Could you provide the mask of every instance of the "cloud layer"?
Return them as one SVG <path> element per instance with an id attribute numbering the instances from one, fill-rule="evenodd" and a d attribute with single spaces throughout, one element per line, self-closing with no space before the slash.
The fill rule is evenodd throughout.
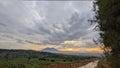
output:
<path id="1" fill-rule="evenodd" d="M 92 1 L 19 1 L 15 0 L 11 1 L 7 0 L 4 1 L 0 1 L 0 48 L 9 48 L 14 49 L 12 48 L 23 49 L 28 49 L 32 46 L 29 45 L 47 46 L 49 45 L 57 48 L 70 47 L 74 48 L 85 47 L 94 47 L 96 46 L 92 40 L 98 37 L 98 32 L 94 31 L 93 32 L 93 28 L 95 25 L 96 24 L 90 25 L 91 23 L 87 21 L 90 19 L 94 16 L 92 9 L 93 4 Z"/>

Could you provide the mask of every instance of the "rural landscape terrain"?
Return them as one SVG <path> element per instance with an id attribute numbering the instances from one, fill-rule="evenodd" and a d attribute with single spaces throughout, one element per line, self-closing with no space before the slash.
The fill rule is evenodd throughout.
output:
<path id="1" fill-rule="evenodd" d="M 120 68 L 120 0 L 0 0 L 0 68 Z"/>
<path id="2" fill-rule="evenodd" d="M 86 56 L 70 55 L 60 54 L 56 53 L 44 52 L 29 50 L 14 50 L 0 49 L 0 68 L 76 68 L 80 66 L 86 65 L 87 63 L 92 62 L 96 60 L 100 59 L 100 57 L 92 56 Z"/>

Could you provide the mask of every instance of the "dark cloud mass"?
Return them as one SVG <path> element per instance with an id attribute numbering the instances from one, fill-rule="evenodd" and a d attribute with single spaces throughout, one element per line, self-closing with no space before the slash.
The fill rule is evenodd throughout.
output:
<path id="1" fill-rule="evenodd" d="M 92 5 L 93 5 L 92 1 L 87 1 L 89 2 L 83 1 L 63 1 L 57 2 L 59 1 L 54 2 L 46 1 L 24 1 L 12 0 L 14 1 L 7 0 L 3 0 L 5 1 L 0 1 L 0 44 L 1 44 L 0 48 L 8 48 L 8 45 L 10 48 L 14 47 L 18 48 L 19 47 L 24 47 L 25 43 L 28 47 L 29 45 L 26 44 L 41 45 L 53 45 L 63 47 L 94 47 L 95 45 L 92 40 L 97 37 L 98 37 L 98 32 L 92 30 L 92 27 L 95 25 L 90 25 L 90 22 L 87 21 L 92 18 L 94 14 L 92 10 Z M 74 44 L 76 45 L 65 43 L 65 41 L 79 41 L 81 42 L 81 46 L 80 44 Z M 11 43 L 12 40 L 12 44 L 8 44 Z"/>

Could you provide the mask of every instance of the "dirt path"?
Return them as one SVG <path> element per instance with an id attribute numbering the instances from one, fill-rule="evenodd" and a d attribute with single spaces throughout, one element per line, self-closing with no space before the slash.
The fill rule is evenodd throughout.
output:
<path id="1" fill-rule="evenodd" d="M 83 61 L 71 63 L 68 63 L 56 64 L 49 65 L 44 68 L 77 68 L 85 65 L 91 62 L 94 62 L 96 60 L 85 60 Z"/>
<path id="2" fill-rule="evenodd" d="M 98 62 L 98 60 L 97 60 L 93 62 L 91 62 L 89 63 L 84 66 L 80 67 L 77 68 L 95 68 L 97 66 Z"/>

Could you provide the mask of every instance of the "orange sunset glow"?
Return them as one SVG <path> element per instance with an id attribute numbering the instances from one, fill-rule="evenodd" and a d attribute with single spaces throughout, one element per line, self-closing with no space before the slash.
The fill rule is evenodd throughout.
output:
<path id="1" fill-rule="evenodd" d="M 84 50 L 86 52 L 103 52 L 103 50 L 99 47 L 94 47 L 92 48 L 62 48 L 58 50 L 63 51 L 68 51 L 77 52 L 81 52 L 81 50 Z"/>
<path id="2" fill-rule="evenodd" d="M 80 48 L 62 48 L 58 50 L 63 51 L 71 51 L 76 52 L 80 52 Z"/>
<path id="3" fill-rule="evenodd" d="M 60 47 L 60 48 L 54 45 L 30 45 L 30 44 L 26 45 L 26 47 L 33 50 L 39 51 L 46 48 L 54 48 L 60 51 L 67 51 L 67 52 L 103 52 L 103 50 L 100 47 L 92 47 L 91 48 L 89 47 L 89 48 L 84 48 L 84 47 L 81 47 L 81 48 L 73 48 L 71 47 L 70 49 L 69 47 Z M 29 45 L 29 47 L 28 46 Z M 25 46 L 25 45 L 24 45 Z"/>
<path id="4" fill-rule="evenodd" d="M 54 48 L 56 49 L 60 51 L 64 51 L 73 52 L 84 52 L 82 51 L 87 52 L 103 52 L 103 51 L 100 47 L 96 47 L 86 48 L 70 48 L 64 47 L 66 48 Z M 45 45 L 47 46 L 42 45 L 40 46 L 38 45 L 34 46 L 36 45 L 31 45 L 30 49 L 34 50 L 39 51 L 46 48 L 53 48 L 56 46 L 52 45 Z"/>
<path id="5" fill-rule="evenodd" d="M 103 50 L 99 47 L 95 47 L 93 48 L 86 48 L 86 51 L 89 52 L 103 52 Z"/>

